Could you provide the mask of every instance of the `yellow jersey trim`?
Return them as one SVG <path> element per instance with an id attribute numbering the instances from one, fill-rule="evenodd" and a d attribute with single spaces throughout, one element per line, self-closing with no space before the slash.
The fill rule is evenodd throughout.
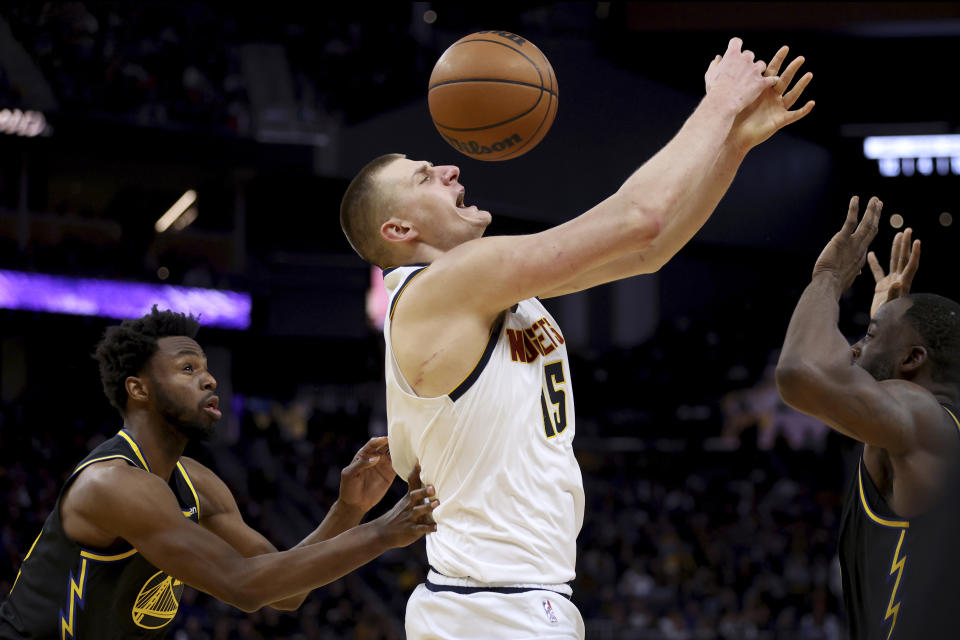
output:
<path id="1" fill-rule="evenodd" d="M 958 429 L 959 431 L 960 429 L 960 420 L 958 420 L 957 416 L 948 408 L 944 406 L 945 411 L 948 413 L 955 423 Z"/>
<path id="2" fill-rule="evenodd" d="M 29 558 L 37 543 L 42 535 L 43 531 L 40 532 L 32 544 L 24 558 L 23 563 L 21 563 L 21 568 L 18 572 L 10 591 L 12 592 L 15 587 L 20 576 L 22 572 L 22 566 Z"/>
<path id="3" fill-rule="evenodd" d="M 68 633 L 70 637 L 75 638 L 74 627 L 76 604 L 79 602 L 82 606 L 86 576 L 87 559 L 81 559 L 79 585 L 73 578 L 73 572 L 70 573 L 68 597 L 68 612 L 65 618 L 61 612 L 60 623 L 61 621 L 61 640 L 66 640 Z"/>
<path id="4" fill-rule="evenodd" d="M 80 555 L 84 558 L 102 562 L 114 562 L 128 558 L 138 553 L 137 548 L 133 548 L 130 550 L 122 553 L 111 555 L 100 554 L 85 550 L 81 550 Z"/>
<path id="5" fill-rule="evenodd" d="M 122 429 L 117 433 L 126 440 L 136 455 L 147 471 L 151 471 L 150 467 L 137 444 L 131 436 L 127 433 L 125 429 Z"/>
<path id="6" fill-rule="evenodd" d="M 906 531 L 905 527 L 901 532 L 893 557 L 889 574 L 891 576 L 896 575 L 893 588 L 891 592 L 890 599 L 884 618 L 884 622 L 892 617 L 891 625 L 887 635 L 887 640 L 891 637 L 896 624 L 901 603 L 896 601 L 898 589 L 900 584 L 903 572 L 905 566 L 906 556 L 901 556 L 900 554 Z"/>
<path id="7" fill-rule="evenodd" d="M 189 488 L 194 498 L 196 507 L 198 520 L 199 520 L 201 512 L 200 500 L 193 484 L 190 478 L 180 460 L 178 460 L 176 465 Z M 184 512 L 189 514 L 189 511 Z"/>
<path id="8" fill-rule="evenodd" d="M 88 466 L 95 463 L 115 459 L 121 459 L 125 460 L 134 466 L 136 466 L 135 462 L 128 457 L 121 454 L 115 454 L 93 459 L 83 463 L 75 469 L 72 475 L 75 475 Z"/>
<path id="9" fill-rule="evenodd" d="M 907 529 L 910 525 L 909 521 L 901 520 L 891 520 L 882 518 L 874 513 L 868 504 L 863 486 L 862 473 L 863 463 L 861 458 L 861 462 L 858 466 L 858 477 L 859 493 L 862 507 L 869 518 L 882 526 Z"/>

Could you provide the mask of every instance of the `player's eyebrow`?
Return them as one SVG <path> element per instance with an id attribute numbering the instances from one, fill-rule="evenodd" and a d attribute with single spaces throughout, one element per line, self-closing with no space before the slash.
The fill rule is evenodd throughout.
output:
<path id="1" fill-rule="evenodd" d="M 434 166 L 433 163 L 426 162 L 419 166 L 419 167 L 414 173 L 412 177 L 414 179 L 420 175 L 425 175 L 428 169 Z"/>

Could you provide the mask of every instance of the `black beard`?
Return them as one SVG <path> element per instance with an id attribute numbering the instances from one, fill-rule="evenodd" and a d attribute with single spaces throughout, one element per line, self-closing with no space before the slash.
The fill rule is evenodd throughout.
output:
<path id="1" fill-rule="evenodd" d="M 211 439 L 214 430 L 213 425 L 202 419 L 189 416 L 186 411 L 177 407 L 160 388 L 156 389 L 158 410 L 162 417 L 182 435 L 190 441 L 205 441 Z"/>
<path id="2" fill-rule="evenodd" d="M 864 367 L 862 367 L 878 381 L 883 381 L 893 379 L 893 367 L 887 362 L 879 361 L 875 361 Z"/>

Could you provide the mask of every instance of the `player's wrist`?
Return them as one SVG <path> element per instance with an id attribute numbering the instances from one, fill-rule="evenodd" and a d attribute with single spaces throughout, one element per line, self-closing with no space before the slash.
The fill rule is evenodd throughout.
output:
<path id="1" fill-rule="evenodd" d="M 725 87 L 721 86 L 713 86 L 706 94 L 701 103 L 708 111 L 722 117 L 730 118 L 731 122 L 747 105 L 736 93 Z"/>
<path id="2" fill-rule="evenodd" d="M 839 300 L 845 289 L 841 275 L 830 269 L 824 269 L 822 270 L 815 270 L 812 278 L 811 285 L 814 286 Z"/>
<path id="3" fill-rule="evenodd" d="M 344 521 L 353 521 L 353 525 L 359 522 L 368 511 L 363 506 L 346 502 L 342 498 L 338 498 L 331 507 L 329 514 L 331 516 Z"/>

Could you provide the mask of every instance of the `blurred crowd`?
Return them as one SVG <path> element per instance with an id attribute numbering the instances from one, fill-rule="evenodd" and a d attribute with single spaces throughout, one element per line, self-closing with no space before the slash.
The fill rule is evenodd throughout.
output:
<path id="1" fill-rule="evenodd" d="M 294 116 L 305 125 L 330 117 L 348 121 L 361 119 L 390 103 L 397 103 L 423 92 L 416 75 L 423 70 L 409 60 L 419 60 L 426 66 L 436 58 L 431 40 L 410 32 L 411 6 L 398 4 L 378 9 L 379 20 L 365 19 L 363 24 L 350 8 L 293 6 L 286 12 L 264 13 L 260 8 L 195 2 L 122 4 L 88 2 L 14 3 L 0 10 L 13 35 L 37 65 L 52 90 L 61 113 L 80 118 L 108 119 L 142 126 L 192 129 L 209 133 L 252 135 L 256 114 L 251 104 L 244 46 L 266 43 L 279 46 L 281 64 L 289 78 L 297 107 Z M 7 107 L 32 107 L 31 87 L 13 82 L 0 63 L 0 98 Z M 369 56 L 369 50 L 391 50 L 390 56 Z"/>

